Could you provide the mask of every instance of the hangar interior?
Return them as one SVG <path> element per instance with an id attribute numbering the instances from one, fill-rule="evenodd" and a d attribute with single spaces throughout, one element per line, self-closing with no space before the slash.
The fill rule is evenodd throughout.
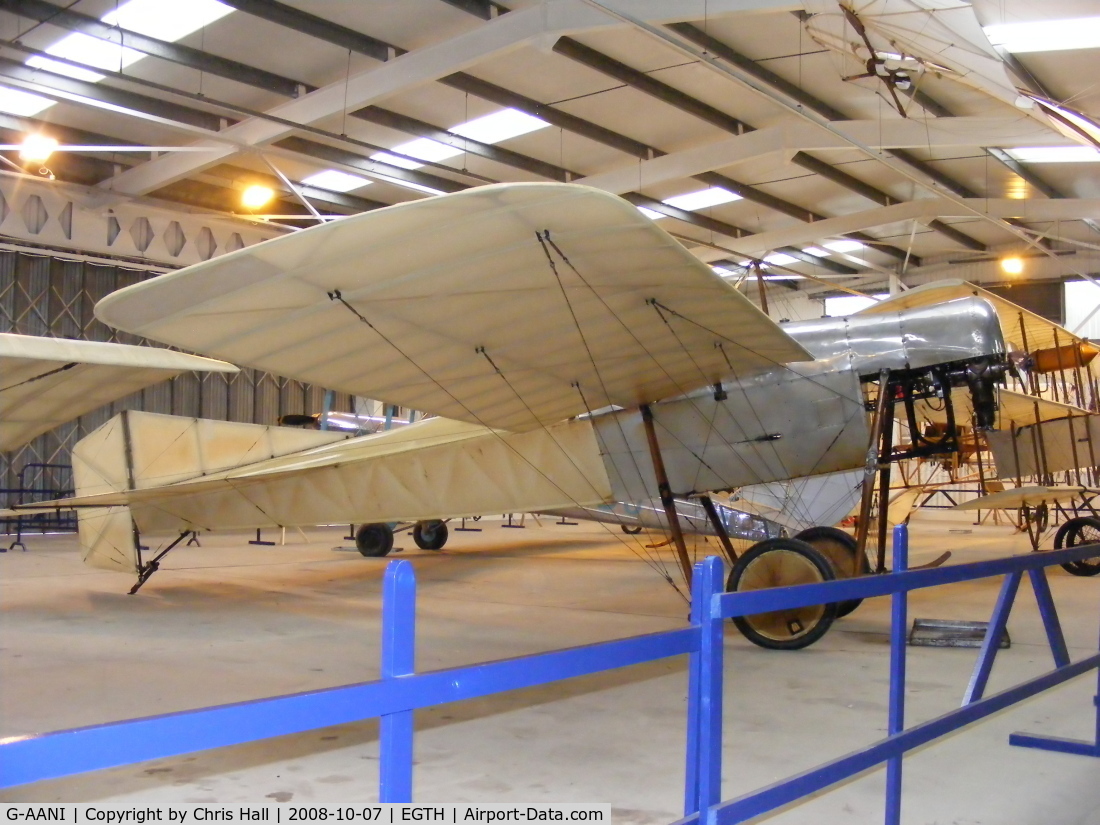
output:
<path id="1" fill-rule="evenodd" d="M 163 344 L 103 323 L 92 310 L 108 294 L 234 254 L 263 256 L 304 231 L 466 193 L 494 184 L 576 183 L 623 199 L 781 329 L 866 309 L 878 301 L 919 309 L 921 290 L 949 278 L 1021 307 L 1022 351 L 1054 353 L 1062 382 L 1037 369 L 1004 378 L 1031 387 L 1043 403 L 1096 412 L 1094 365 L 1083 363 L 1100 303 L 1100 86 L 1100 11 L 1089 0 L 844 0 L 515 0 L 75 0 L 0 0 L 0 333 L 138 345 Z M 72 516 L 58 516 L 2 558 L 4 738 L 361 681 L 376 676 L 383 562 L 348 553 L 346 527 L 214 531 L 165 558 L 165 570 L 131 598 L 121 576 L 81 566 Z M 420 670 L 472 663 L 682 626 L 687 614 L 685 572 L 656 528 L 629 544 L 618 527 L 550 515 L 491 514 L 480 522 L 454 521 L 446 550 L 421 550 L 398 534 L 422 581 Z M 416 799 L 443 801 L 607 801 L 625 822 L 670 822 L 680 817 L 685 662 L 678 660 L 418 713 Z M 787 653 L 760 649 L 729 628 L 726 785 L 747 790 L 854 748 L 885 729 L 888 604 L 873 598 L 811 648 Z M 1081 679 L 907 759 L 906 822 L 1100 822 L 1095 762 L 1006 747 L 1007 732 L 1029 726 L 1069 737 L 1090 730 L 1093 688 Z M 378 726 L 367 724 L 4 790 L 4 801 L 360 801 L 373 799 Z M 239 371 L 184 372 L 79 415 L 1 454 L 2 507 L 71 493 L 73 447 L 127 411 L 273 426 L 286 416 L 357 413 L 379 430 L 438 411 L 241 363 Z M 1033 549 L 1032 506 L 1042 510 L 1045 547 L 1068 513 L 1045 501 L 958 512 L 943 510 L 999 483 L 980 445 L 976 465 L 929 461 L 893 476 L 920 487 L 912 522 L 915 564 L 990 558 Z M 956 705 L 973 660 L 965 650 L 913 648 L 910 716 L 929 719 Z M 836 822 L 878 817 L 883 777 L 880 771 L 774 817 L 775 822 Z M 994 683 L 1008 685 L 1047 666 L 1040 615 L 1025 597 L 1008 623 L 1013 645 L 999 657 Z M 1094 581 L 1053 567 L 1051 581 L 1072 652 L 1096 651 Z M 1057 464 L 1036 437 L 1014 459 L 1016 484 L 1100 486 L 1095 455 Z M 915 616 L 986 620 L 998 585 L 984 580 L 913 597 Z M 723 552 L 717 537 L 687 536 L 690 560 Z M 511 327 L 539 326 L 536 311 L 506 318 Z M 430 224 L 411 247 L 433 248 Z M 1055 337 L 1043 345 L 1033 339 L 1045 321 Z M 477 311 L 491 314 L 496 298 L 485 292 Z M 451 318 L 429 331 L 445 339 Z"/>

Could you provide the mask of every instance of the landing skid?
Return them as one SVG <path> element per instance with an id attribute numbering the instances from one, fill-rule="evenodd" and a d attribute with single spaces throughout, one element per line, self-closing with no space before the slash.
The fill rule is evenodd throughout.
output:
<path id="1" fill-rule="evenodd" d="M 160 569 L 160 561 L 173 549 L 181 543 L 184 539 L 197 540 L 196 531 L 189 530 L 183 532 L 163 550 L 147 563 L 141 563 L 141 547 L 138 543 L 138 558 L 139 564 L 137 581 L 127 593 L 133 596 L 155 572 Z M 135 527 L 135 540 L 137 538 Z"/>

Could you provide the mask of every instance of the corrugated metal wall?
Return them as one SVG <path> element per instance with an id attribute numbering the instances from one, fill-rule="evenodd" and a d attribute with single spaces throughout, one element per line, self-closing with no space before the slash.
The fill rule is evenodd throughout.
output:
<path id="1" fill-rule="evenodd" d="M 30 464 L 69 464 L 69 452 L 74 443 L 124 409 L 274 425 L 280 415 L 290 413 L 314 413 L 322 411 L 323 389 L 246 368 L 236 375 L 186 373 L 95 411 L 39 437 L 22 449 L 0 456 L 0 488 L 17 488 L 20 470 Z M 97 300 L 109 293 L 155 275 L 142 271 L 0 250 L 0 332 L 140 344 L 148 343 L 135 336 L 115 331 L 96 320 L 92 311 Z M 27 471 L 26 480 L 36 486 L 65 482 L 55 474 Z M 336 393 L 333 410 L 352 411 L 352 401 L 348 395 Z M 0 509 L 15 501 L 11 494 L 0 494 Z"/>

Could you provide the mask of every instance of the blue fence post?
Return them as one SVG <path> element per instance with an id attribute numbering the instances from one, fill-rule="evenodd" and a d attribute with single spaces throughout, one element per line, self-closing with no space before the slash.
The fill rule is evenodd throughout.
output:
<path id="1" fill-rule="evenodd" d="M 698 678 L 699 693 L 697 719 L 698 723 L 697 744 L 698 764 L 696 775 L 701 825 L 712 825 L 716 820 L 716 812 L 712 807 L 721 801 L 723 695 L 724 625 L 715 597 L 724 592 L 723 581 L 724 570 L 721 558 L 711 556 L 695 567 L 694 579 L 699 583 L 701 610 L 700 663 Z"/>
<path id="2" fill-rule="evenodd" d="M 1007 623 L 1022 577 L 1022 572 L 1015 572 L 1006 575 L 979 653 L 977 662 L 963 699 L 963 706 L 979 700 L 983 697 L 997 652 L 1006 629 Z"/>
<path id="3" fill-rule="evenodd" d="M 1046 575 L 1045 568 L 1036 568 L 1028 572 L 1056 667 L 1064 667 L 1070 663 L 1070 658 L 1062 629 Z"/>
<path id="4" fill-rule="evenodd" d="M 685 761 L 684 815 L 688 816 L 700 810 L 698 770 L 699 766 L 699 750 L 702 642 L 707 612 L 705 605 L 703 584 L 705 577 L 701 564 L 697 564 L 693 574 L 693 584 L 691 592 L 690 623 L 698 632 L 699 638 L 696 648 L 689 656 Z"/>
<path id="5" fill-rule="evenodd" d="M 391 561 L 385 571 L 383 595 L 381 658 L 381 678 L 390 679 L 415 673 L 415 610 L 416 584 L 414 568 L 409 561 Z M 379 801 L 385 803 L 407 803 L 412 801 L 412 777 L 414 720 L 413 711 L 406 710 L 380 716 Z"/>
<path id="6" fill-rule="evenodd" d="M 888 734 L 892 736 L 904 731 L 906 670 L 907 616 L 907 591 L 899 591 L 891 596 L 890 684 L 888 718 Z M 903 754 L 889 758 L 886 768 L 886 798 L 885 825 L 900 825 Z M 908 525 L 900 524 L 893 529 L 893 569 L 896 574 L 908 570 Z"/>

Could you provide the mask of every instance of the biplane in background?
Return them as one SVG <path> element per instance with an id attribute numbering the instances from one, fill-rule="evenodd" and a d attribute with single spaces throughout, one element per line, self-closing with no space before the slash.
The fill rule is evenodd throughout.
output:
<path id="1" fill-rule="evenodd" d="M 941 281 L 921 286 L 884 300 L 862 312 L 872 314 L 931 306 L 963 297 L 978 297 L 995 309 L 1009 350 L 1010 367 L 997 394 L 997 410 L 993 428 L 976 427 L 970 396 L 953 389 L 950 408 L 935 399 L 919 401 L 901 427 L 910 442 L 945 438 L 953 423 L 958 449 L 949 455 L 949 462 L 927 463 L 903 462 L 903 486 L 890 490 L 892 500 L 905 495 L 905 490 L 930 491 L 964 483 L 976 484 L 977 499 L 954 503 L 957 510 L 1017 510 L 1017 528 L 1028 533 L 1033 549 L 1037 550 L 1049 528 L 1054 529 L 1055 549 L 1100 541 L 1100 519 L 1092 501 L 1100 488 L 1100 399 L 1096 358 L 1100 348 L 1051 321 L 978 286 L 962 281 Z M 1064 566 L 1073 575 L 1090 576 L 1100 573 L 1100 558 Z M 921 497 L 917 494 L 908 498 L 912 505 Z M 904 514 L 894 514 L 892 521 L 904 518 Z"/>
<path id="2" fill-rule="evenodd" d="M 661 501 L 679 570 L 689 580 L 692 567 L 675 501 L 762 485 L 783 485 L 859 469 L 871 480 L 897 450 L 867 451 L 893 430 L 886 413 L 933 397 L 951 409 L 954 387 L 967 387 L 977 428 L 994 426 L 997 385 L 1010 367 L 997 315 L 988 302 L 972 295 L 933 305 L 779 326 L 628 202 L 604 192 L 570 184 L 534 183 L 493 185 L 369 212 L 282 237 L 115 292 L 96 305 L 97 317 L 115 328 L 236 363 L 436 415 L 402 428 L 358 438 L 315 432 L 330 441 L 262 460 L 239 461 L 240 444 L 257 442 L 241 425 L 131 414 L 106 424 L 74 449 L 81 541 L 89 557 L 149 577 L 133 548 L 136 533 L 185 535 L 196 530 L 368 522 L 384 535 L 390 522 L 605 506 L 617 502 Z M 827 579 L 863 571 L 867 561 L 848 535 L 817 520 L 809 539 L 771 538 L 738 555 L 719 519 L 712 522 L 730 564 L 732 590 Z M 758 645 L 800 648 L 821 637 L 844 604 L 748 618 L 739 627 Z M 817 503 L 771 491 L 788 524 L 814 517 Z M 955 437 L 910 445 L 904 457 L 935 455 L 958 449 Z"/>

